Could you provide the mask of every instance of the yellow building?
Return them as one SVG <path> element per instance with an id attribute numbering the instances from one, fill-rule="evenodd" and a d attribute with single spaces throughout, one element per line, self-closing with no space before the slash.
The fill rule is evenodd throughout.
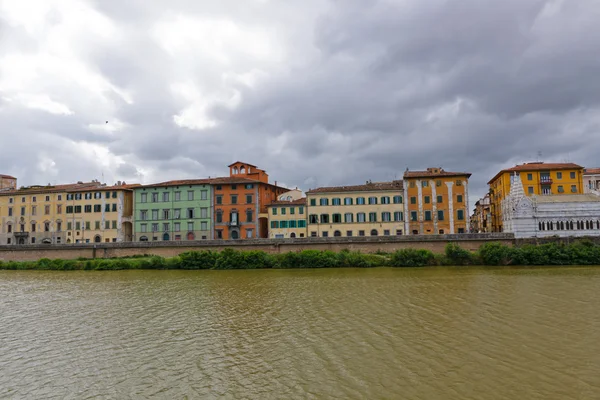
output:
<path id="1" fill-rule="evenodd" d="M 403 182 L 398 180 L 390 182 L 368 182 L 363 185 L 331 187 L 323 187 L 307 191 L 308 226 L 307 230 L 310 237 L 338 237 L 392 235 L 402 235 L 405 229 L 404 220 L 404 201 Z"/>
<path id="2" fill-rule="evenodd" d="M 469 227 L 468 180 L 472 174 L 464 172 L 450 172 L 440 168 L 427 168 L 427 171 L 405 171 L 404 176 L 404 185 L 407 214 L 405 231 L 411 234 L 444 234 L 469 233 Z"/>
<path id="3" fill-rule="evenodd" d="M 36 185 L 17 189 L 0 191 L 0 244 L 41 244 L 81 243 L 96 241 L 118 241 L 127 240 L 127 233 L 131 231 L 131 215 L 132 201 L 131 190 L 126 186 L 108 187 L 96 181 L 71 184 L 42 186 Z M 96 225 L 95 221 L 102 221 L 101 229 L 95 229 Z M 105 221 L 110 221 L 107 229 Z M 114 228 L 113 220 L 118 222 Z M 106 211 L 108 203 L 110 211 Z M 113 212 L 113 204 L 117 205 Z"/>
<path id="4" fill-rule="evenodd" d="M 306 197 L 301 199 L 279 200 L 274 202 L 267 206 L 269 222 L 269 238 L 303 238 L 307 236 L 307 230 Z"/>
<path id="5" fill-rule="evenodd" d="M 584 170 L 583 167 L 573 163 L 554 163 L 532 162 L 515 166 L 511 168 L 505 169 L 496 174 L 488 183 L 489 187 L 492 230 L 494 232 L 503 232 L 502 221 L 501 202 L 509 193 L 511 187 L 511 183 L 515 176 L 520 179 L 527 196 L 536 195 L 543 195 L 580 194 L 584 193 L 583 174 Z"/>

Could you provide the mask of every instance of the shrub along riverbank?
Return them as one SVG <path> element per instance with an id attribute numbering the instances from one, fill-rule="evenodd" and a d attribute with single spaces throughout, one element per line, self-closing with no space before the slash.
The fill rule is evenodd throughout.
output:
<path id="1" fill-rule="evenodd" d="M 30 262 L 0 262 L 0 269 L 15 270 L 113 270 L 136 269 L 181 269 L 188 270 L 207 269 L 218 270 L 241 269 L 286 268 L 329 268 L 352 267 L 364 268 L 385 266 L 397 267 L 450 266 L 485 265 L 489 266 L 582 265 L 600 265 L 600 246 L 585 240 L 565 244 L 554 243 L 539 245 L 527 245 L 519 247 L 510 247 L 494 242 L 483 244 L 477 253 L 471 252 L 451 243 L 447 245 L 443 254 L 435 254 L 429 250 L 403 249 L 392 253 L 366 254 L 344 250 L 340 252 L 309 250 L 279 254 L 271 254 L 260 251 L 239 251 L 228 249 L 220 252 L 208 251 L 192 251 L 170 258 L 150 256 L 110 259 L 80 259 L 76 260 L 46 259 Z"/>

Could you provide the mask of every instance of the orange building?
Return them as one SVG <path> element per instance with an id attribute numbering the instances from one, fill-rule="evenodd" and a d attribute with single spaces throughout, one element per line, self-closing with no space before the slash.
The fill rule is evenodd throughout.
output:
<path id="1" fill-rule="evenodd" d="M 211 182 L 213 195 L 213 226 L 215 239 L 268 238 L 268 213 L 267 206 L 276 200 L 279 195 L 287 191 L 287 189 L 268 182 L 268 174 L 254 165 L 238 161 L 229 166 L 230 172 L 229 177 L 213 178 Z"/>
<path id="2" fill-rule="evenodd" d="M 441 168 L 427 168 L 427 171 L 405 171 L 404 176 L 405 206 L 406 210 L 405 231 L 410 234 L 446 234 L 469 233 L 468 180 L 471 174 L 464 172 L 448 172 Z"/>

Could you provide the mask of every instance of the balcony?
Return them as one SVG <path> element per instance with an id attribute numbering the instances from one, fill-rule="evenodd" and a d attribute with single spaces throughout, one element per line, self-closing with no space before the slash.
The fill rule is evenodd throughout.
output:
<path id="1" fill-rule="evenodd" d="M 25 238 L 29 237 L 29 232 L 14 232 L 14 237 L 17 238 Z"/>
<path id="2" fill-rule="evenodd" d="M 235 227 L 240 225 L 239 221 L 233 221 L 231 222 L 226 222 L 226 225 L 231 227 Z"/>
<path id="3" fill-rule="evenodd" d="M 540 185 L 552 185 L 553 182 L 551 178 L 542 177 L 540 180 Z"/>

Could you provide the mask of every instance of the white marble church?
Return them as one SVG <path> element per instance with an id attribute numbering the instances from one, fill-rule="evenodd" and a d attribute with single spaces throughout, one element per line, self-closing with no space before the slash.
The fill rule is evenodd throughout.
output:
<path id="1" fill-rule="evenodd" d="M 514 233 L 516 238 L 546 237 L 554 236 L 565 237 L 600 236 L 600 196 L 592 194 L 554 195 L 536 195 L 526 196 L 519 175 L 513 175 L 509 194 L 501 203 L 504 232 Z"/>

